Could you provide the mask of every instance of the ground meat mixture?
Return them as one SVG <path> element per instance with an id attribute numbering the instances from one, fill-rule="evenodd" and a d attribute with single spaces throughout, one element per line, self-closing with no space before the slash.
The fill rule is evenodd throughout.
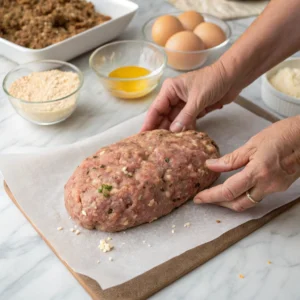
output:
<path id="1" fill-rule="evenodd" d="M 0 37 L 22 46 L 33 49 L 40 49 L 61 41 L 111 19 L 109 16 L 105 16 L 95 11 L 94 4 L 81 0 L 0 0 Z"/>
<path id="2" fill-rule="evenodd" d="M 96 228 L 103 231 L 113 232 L 122 230 L 145 223 L 150 222 L 169 213 L 190 199 L 197 193 L 210 185 L 218 178 L 219 174 L 212 172 L 205 167 L 205 160 L 219 157 L 219 150 L 215 143 L 210 139 L 206 133 L 191 131 L 180 133 L 174 133 L 164 130 L 156 130 L 149 132 L 141 133 L 104 148 L 82 162 L 71 177 L 65 186 L 65 203 L 67 210 L 74 220 L 84 227 L 90 229 Z"/>

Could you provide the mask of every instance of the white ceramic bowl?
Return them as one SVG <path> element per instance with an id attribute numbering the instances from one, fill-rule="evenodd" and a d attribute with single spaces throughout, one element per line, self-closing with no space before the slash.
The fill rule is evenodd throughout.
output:
<path id="1" fill-rule="evenodd" d="M 95 7 L 96 11 L 111 17 L 112 19 L 99 25 L 78 34 L 74 36 L 57 43 L 41 49 L 31 49 L 24 47 L 18 45 L 2 38 L 0 38 L 0 54 L 20 64 L 38 60 L 43 60 L 47 59 L 67 61 L 101 45 L 113 39 L 123 32 L 132 19 L 138 9 L 138 5 L 128 0 L 103 0 L 99 1 L 95 0 L 91 0 Z"/>
<path id="2" fill-rule="evenodd" d="M 300 114 L 300 99 L 291 96 L 283 93 L 274 88 L 269 81 L 270 78 L 281 69 L 286 67 L 295 68 L 300 68 L 300 58 L 292 58 L 282 62 L 270 70 L 262 76 L 262 81 L 261 94 L 263 102 L 271 109 L 281 115 L 287 117 L 295 116 Z"/>

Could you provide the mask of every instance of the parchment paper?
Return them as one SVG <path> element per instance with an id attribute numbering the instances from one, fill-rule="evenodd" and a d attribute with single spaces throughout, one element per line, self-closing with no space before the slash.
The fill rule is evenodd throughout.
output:
<path id="1" fill-rule="evenodd" d="M 215 16 L 222 19 L 226 20 L 256 16 L 260 14 L 264 9 L 269 2 L 270 1 L 244 1 L 246 0 L 240 1 L 218 0 L 167 0 L 177 8 L 181 10 L 194 10 L 198 11 L 202 13 L 207 13 Z"/>
<path id="2" fill-rule="evenodd" d="M 78 143 L 31 154 L 8 154 L 0 156 L 0 168 L 9 187 L 22 208 L 60 255 L 75 271 L 93 278 L 105 289 L 123 283 L 168 260 L 186 251 L 216 238 L 225 232 L 249 220 L 261 217 L 270 211 L 295 199 L 300 195 L 300 183 L 299 179 L 287 192 L 272 196 L 272 201 L 267 198 L 259 205 L 254 208 L 243 213 L 236 213 L 229 210 L 211 205 L 196 206 L 191 201 L 169 215 L 150 224 L 143 225 L 125 232 L 112 234 L 81 229 L 81 235 L 76 235 L 68 230 L 74 227 L 74 222 L 70 220 L 64 207 L 63 192 L 64 185 L 78 164 L 87 156 L 92 154 L 101 147 L 138 132 L 145 115 L 141 115 L 103 133 Z M 235 104 L 231 104 L 222 110 L 212 113 L 198 122 L 198 129 L 209 133 L 216 141 L 220 147 L 222 154 L 232 151 L 241 145 L 253 135 L 270 123 L 258 117 Z M 113 251 L 106 253 L 100 252 L 98 248 L 99 240 L 108 236 L 112 237 L 112 244 L 116 247 Z M 219 183 L 225 180 L 230 174 L 223 174 L 218 181 Z M 176 225 L 175 234 L 171 234 L 172 224 Z M 183 226 L 187 221 L 192 225 L 188 229 Z M 56 231 L 59 226 L 63 227 L 63 231 Z M 109 261 L 109 257 L 113 257 L 113 261 Z M 221 219 L 221 224 L 215 221 Z"/>

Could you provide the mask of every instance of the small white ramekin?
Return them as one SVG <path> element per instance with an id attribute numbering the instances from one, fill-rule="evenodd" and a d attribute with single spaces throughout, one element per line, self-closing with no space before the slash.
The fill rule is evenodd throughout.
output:
<path id="1" fill-rule="evenodd" d="M 300 58 L 292 58 L 282 62 L 270 70 L 262 76 L 261 96 L 264 103 L 271 109 L 281 115 L 287 117 L 295 116 L 300 114 L 300 99 L 291 96 L 283 93 L 279 91 L 273 87 L 269 80 L 278 70 L 286 67 L 295 68 L 300 68 Z"/>

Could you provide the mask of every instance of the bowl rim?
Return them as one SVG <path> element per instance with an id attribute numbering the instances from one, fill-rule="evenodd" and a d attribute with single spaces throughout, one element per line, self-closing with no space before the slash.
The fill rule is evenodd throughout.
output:
<path id="1" fill-rule="evenodd" d="M 164 50 L 160 47 L 157 45 L 151 42 L 143 40 L 120 40 L 122 41 L 117 41 L 109 43 L 106 44 L 94 50 L 89 59 L 89 64 L 92 70 L 100 77 L 105 79 L 109 79 L 111 81 L 122 81 L 127 82 L 135 80 L 146 79 L 148 79 L 160 74 L 166 66 L 167 62 L 167 56 Z M 148 48 L 149 46 L 153 47 L 160 52 L 163 57 L 163 62 L 160 67 L 150 73 L 150 74 L 143 76 L 128 78 L 113 77 L 109 77 L 105 75 L 98 72 L 94 66 L 94 65 L 93 61 L 98 52 L 109 46 L 120 44 L 127 44 L 129 43 L 133 43 L 146 45 Z"/>
<path id="2" fill-rule="evenodd" d="M 214 47 L 202 50 L 194 51 L 181 51 L 168 49 L 162 46 L 155 44 L 157 46 L 165 50 L 165 51 L 169 51 L 173 53 L 196 54 L 211 52 L 212 52 L 219 49 L 223 47 L 229 43 L 232 37 L 232 31 L 230 26 L 224 20 L 217 18 L 217 17 L 207 13 L 200 13 L 204 18 L 206 17 L 210 17 L 216 19 L 224 24 L 227 28 L 228 32 L 228 36 L 226 40 L 220 44 Z M 142 30 L 143 36 L 146 41 L 154 43 L 153 41 L 148 39 L 145 32 L 146 27 L 148 26 L 150 22 L 151 22 L 159 17 L 166 15 L 177 16 L 181 14 L 183 12 L 174 12 L 170 13 L 160 14 L 152 17 L 145 22 L 142 28 Z"/>
<path id="3" fill-rule="evenodd" d="M 271 93 L 280 98 L 280 100 L 300 105 L 300 99 L 284 93 L 276 89 L 270 82 L 268 76 L 275 68 L 278 68 L 278 71 L 283 68 L 286 67 L 285 64 L 290 61 L 299 61 L 300 63 L 300 57 L 291 57 L 293 58 L 289 58 L 281 62 L 272 68 L 262 75 L 263 83 L 262 83 L 265 87 L 269 89 Z"/>
<path id="4" fill-rule="evenodd" d="M 57 102 L 65 99 L 75 94 L 80 90 L 83 85 L 84 81 L 84 76 L 80 69 L 74 65 L 70 63 L 58 60 L 40 59 L 42 60 L 37 60 L 33 61 L 23 64 L 21 64 L 15 67 L 6 74 L 4 78 L 2 83 L 2 87 L 7 96 L 11 97 L 21 102 L 28 104 L 45 104 Z M 60 98 L 54 99 L 55 100 L 43 101 L 30 101 L 15 97 L 15 96 L 11 95 L 7 88 L 6 87 L 6 83 L 10 75 L 18 70 L 19 70 L 31 64 L 39 64 L 41 63 L 50 63 L 61 64 L 67 66 L 76 71 L 77 74 L 79 78 L 79 84 L 77 88 L 69 94 Z"/>

